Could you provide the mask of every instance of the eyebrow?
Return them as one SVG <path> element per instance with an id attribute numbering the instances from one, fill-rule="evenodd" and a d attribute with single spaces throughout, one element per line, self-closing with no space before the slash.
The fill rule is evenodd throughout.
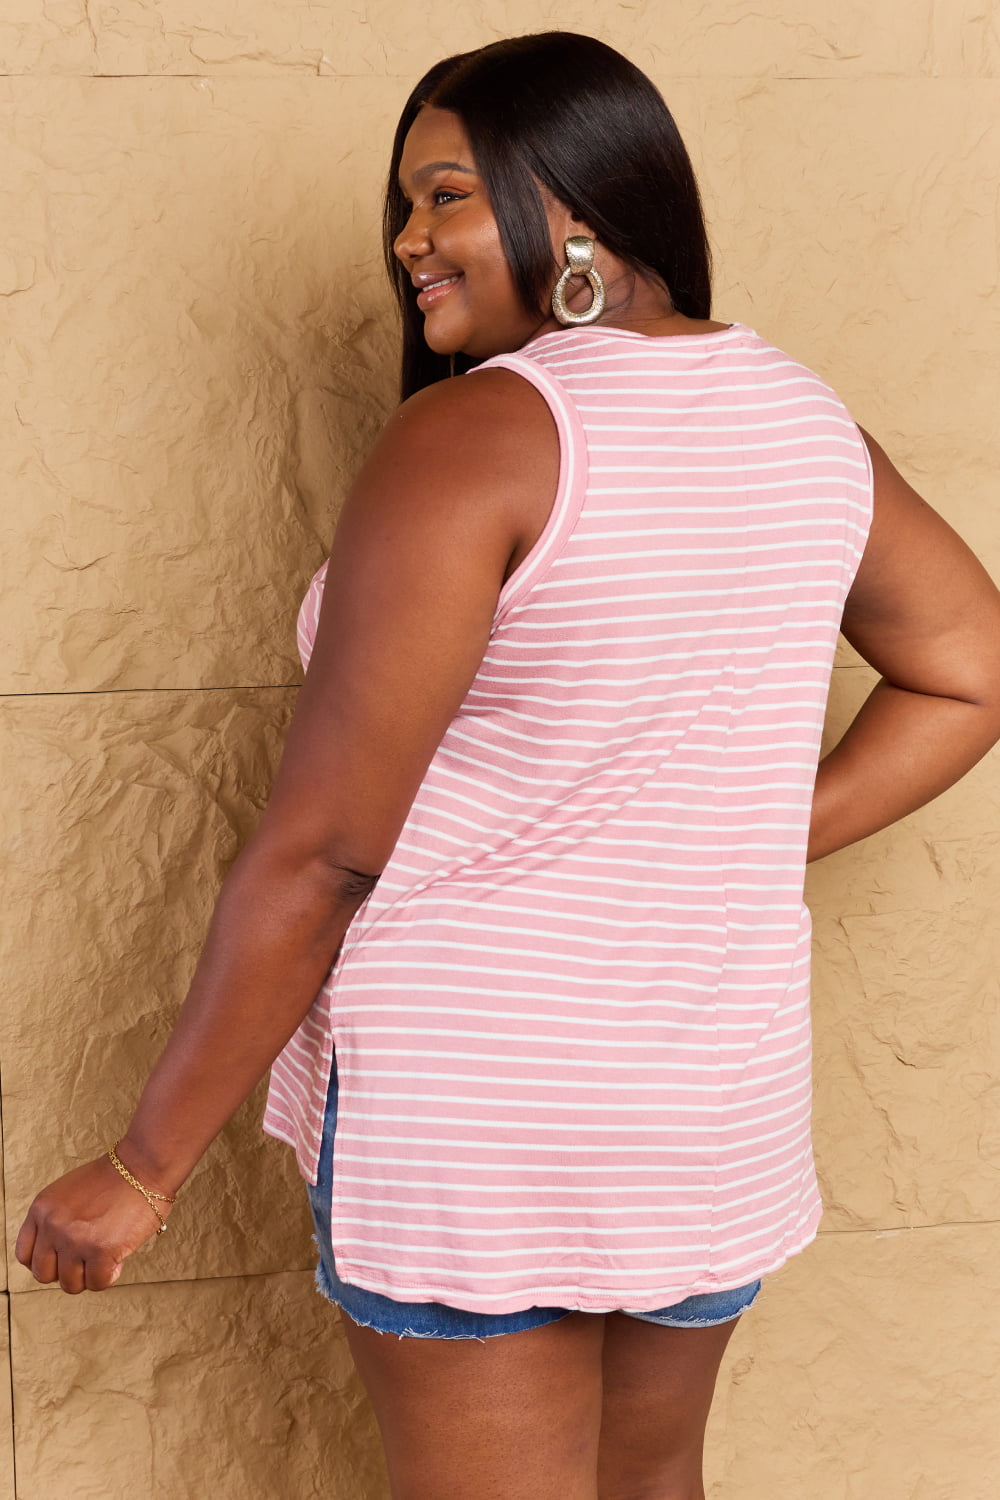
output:
<path id="1" fill-rule="evenodd" d="M 416 182 L 424 178 L 429 177 L 438 171 L 447 170 L 457 171 L 471 175 L 476 175 L 474 169 L 457 162 L 449 161 L 436 161 L 419 168 L 413 173 L 413 180 Z M 402 190 L 402 182 L 399 186 Z"/>

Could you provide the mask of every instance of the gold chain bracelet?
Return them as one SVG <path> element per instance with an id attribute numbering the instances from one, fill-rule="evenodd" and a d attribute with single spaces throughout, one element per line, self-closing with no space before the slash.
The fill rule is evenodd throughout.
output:
<path id="1" fill-rule="evenodd" d="M 159 1235 L 167 1231 L 167 1223 L 152 1200 L 157 1199 L 171 1203 L 176 1202 L 176 1198 L 148 1189 L 137 1180 L 124 1165 L 116 1154 L 116 1149 L 120 1141 L 116 1141 L 114 1145 L 108 1149 L 107 1154 L 115 1168 L 124 1178 L 131 1185 L 142 1194 L 159 1221 L 159 1229 L 155 1232 Z"/>

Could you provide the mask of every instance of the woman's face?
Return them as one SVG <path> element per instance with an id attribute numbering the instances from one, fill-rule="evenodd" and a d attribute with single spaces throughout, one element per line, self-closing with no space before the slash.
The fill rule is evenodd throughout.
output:
<path id="1" fill-rule="evenodd" d="M 428 346 L 439 354 L 465 353 L 479 359 L 521 348 L 536 333 L 560 326 L 554 318 L 541 313 L 531 316 L 523 309 L 501 243 L 498 227 L 483 183 L 475 169 L 475 162 L 461 118 L 453 112 L 424 105 L 406 136 L 399 171 L 400 187 L 410 206 L 410 217 L 395 242 L 394 251 L 415 284 L 413 294 L 425 318 L 424 335 Z M 554 250 L 570 234 L 583 232 L 567 209 L 541 188 L 553 241 L 553 285 L 560 271 Z"/>

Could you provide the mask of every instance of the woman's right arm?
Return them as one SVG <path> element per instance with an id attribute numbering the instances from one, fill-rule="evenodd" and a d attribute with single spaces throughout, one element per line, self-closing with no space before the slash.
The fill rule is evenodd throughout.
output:
<path id="1" fill-rule="evenodd" d="M 523 377 L 501 368 L 433 386 L 410 398 L 391 418 L 346 500 L 336 528 L 314 646 L 265 811 L 256 831 L 226 875 L 187 997 L 118 1146 L 120 1161 L 144 1186 L 172 1197 L 305 1017 L 328 974 L 351 919 L 389 859 L 433 755 L 460 707 L 483 659 L 504 578 L 531 535 L 540 505 L 551 505 L 558 472 L 558 438 L 546 402 Z M 102 1290 L 113 1283 L 125 1258 L 156 1232 L 152 1209 L 103 1155 L 43 1187 L 28 1210 L 17 1239 L 16 1256 L 43 1284 L 58 1280 L 65 1291 Z"/>
<path id="2" fill-rule="evenodd" d="M 876 441 L 863 431 L 874 472 L 874 510 L 867 546 L 846 603 L 841 629 L 846 639 L 882 677 L 843 737 L 818 766 L 807 858 L 813 861 L 882 829 L 935 798 L 961 778 L 1000 738 L 1000 592 L 967 545 L 900 475 Z"/>

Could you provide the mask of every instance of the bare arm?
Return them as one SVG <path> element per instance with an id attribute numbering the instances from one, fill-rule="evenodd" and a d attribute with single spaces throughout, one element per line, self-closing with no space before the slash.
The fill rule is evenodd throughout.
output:
<path id="1" fill-rule="evenodd" d="M 418 393 L 393 416 L 345 503 L 332 550 L 314 648 L 265 814 L 225 879 L 187 998 L 118 1150 L 124 1165 L 146 1186 L 172 1196 L 303 1019 L 331 966 L 350 921 L 388 859 L 431 758 L 474 678 L 488 641 L 498 595 L 513 558 L 534 538 L 524 534 L 525 515 L 537 516 L 540 496 L 549 507 L 559 466 L 555 426 L 541 397 L 518 375 L 490 370 Z M 65 1291 L 100 1290 L 114 1281 L 123 1259 L 157 1230 L 149 1207 L 103 1157 L 66 1175 L 37 1195 L 18 1236 L 16 1256 L 41 1281 L 59 1280 Z"/>
<path id="2" fill-rule="evenodd" d="M 875 440 L 863 432 L 873 463 L 876 503 L 869 540 L 845 608 L 841 633 L 882 678 L 837 746 L 819 764 L 807 857 L 812 861 L 878 831 L 930 801 L 961 778 L 1000 738 L 1000 593 L 968 547 L 899 474 Z"/>

